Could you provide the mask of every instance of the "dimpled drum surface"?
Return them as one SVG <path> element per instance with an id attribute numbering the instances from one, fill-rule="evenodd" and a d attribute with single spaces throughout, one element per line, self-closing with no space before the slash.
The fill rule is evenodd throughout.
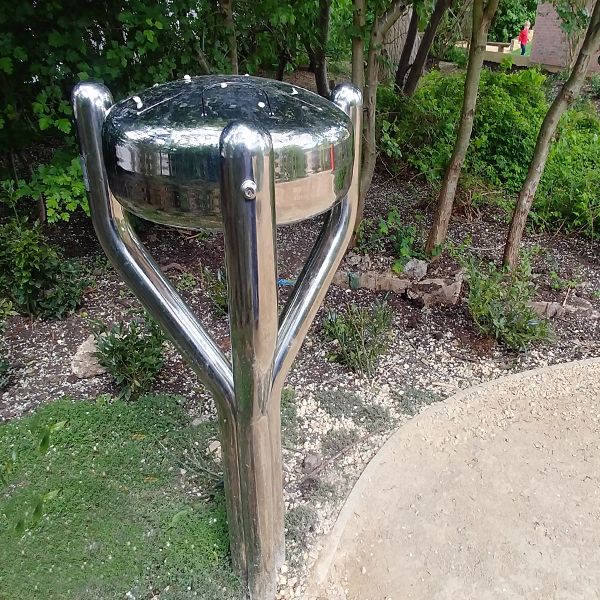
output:
<path id="1" fill-rule="evenodd" d="M 329 101 L 315 94 L 287 83 L 246 76 L 204 76 L 158 85 L 114 105 L 106 117 L 103 132 L 103 151 L 111 192 L 131 212 L 147 220 L 189 228 L 218 228 L 222 226 L 219 189 L 220 169 L 219 139 L 224 128 L 233 121 L 252 122 L 267 130 L 271 136 L 274 154 L 276 217 L 278 224 L 293 223 L 327 211 L 346 194 L 351 180 L 354 143 L 351 122 L 345 113 Z"/>

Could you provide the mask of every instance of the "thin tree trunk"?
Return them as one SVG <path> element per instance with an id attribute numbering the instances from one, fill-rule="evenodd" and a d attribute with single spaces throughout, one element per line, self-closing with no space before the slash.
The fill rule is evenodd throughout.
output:
<path id="1" fill-rule="evenodd" d="M 225 22 L 224 23 L 227 31 L 229 60 L 233 74 L 238 74 L 239 72 L 236 31 L 233 15 L 233 0 L 218 0 L 223 13 Z"/>
<path id="2" fill-rule="evenodd" d="M 436 32 L 443 17 L 452 4 L 453 0 L 437 0 L 434 8 L 421 40 L 414 60 L 404 86 L 404 94 L 409 96 L 413 94 L 416 89 L 426 63 L 428 55 L 434 40 Z"/>
<path id="3" fill-rule="evenodd" d="M 326 51 L 329 34 L 331 3 L 332 0 L 319 0 L 319 7 L 316 26 L 316 33 L 314 37 L 315 42 L 313 47 L 309 40 L 305 45 L 309 54 L 310 59 L 314 66 L 315 81 L 318 93 L 325 98 L 329 98 L 331 93 L 327 68 L 327 64 Z"/>
<path id="4" fill-rule="evenodd" d="M 278 63 L 275 77 L 277 80 L 282 81 L 285 73 L 285 70 L 290 58 L 289 53 L 285 47 L 279 51 Z"/>
<path id="5" fill-rule="evenodd" d="M 197 54 L 196 58 L 197 58 L 200 74 L 205 75 L 210 74 L 210 68 L 205 54 L 201 49 L 199 42 L 196 47 Z"/>
<path id="6" fill-rule="evenodd" d="M 401 92 L 404 82 L 407 73 L 411 67 L 410 61 L 418 31 L 419 17 L 418 13 L 413 3 L 412 14 L 403 48 L 395 75 L 395 87 L 397 92 Z"/>
<path id="7" fill-rule="evenodd" d="M 445 241 L 451 216 L 454 199 L 461 171 L 469 144 L 472 131 L 476 106 L 478 89 L 483 63 L 488 30 L 498 5 L 498 0 L 489 0 L 484 9 L 484 0 L 473 0 L 473 23 L 462 110 L 456 141 L 451 158 L 447 167 L 438 197 L 434 221 L 427 240 L 426 251 L 430 254 Z"/>
<path id="8" fill-rule="evenodd" d="M 364 103 L 365 113 L 364 122 L 363 155 L 359 203 L 355 227 L 355 231 L 363 219 L 364 205 L 366 194 L 372 182 L 376 161 L 376 135 L 375 127 L 376 107 L 379 67 L 377 60 L 385 35 L 405 10 L 407 5 L 407 0 L 395 0 L 381 16 L 376 16 L 371 32 L 367 61 L 366 75 L 364 93 Z"/>
<path id="9" fill-rule="evenodd" d="M 366 0 L 353 0 L 354 7 L 353 16 L 354 34 L 352 38 L 352 83 L 362 91 L 365 83 L 364 52 L 364 43 L 363 34 L 366 24 Z"/>
<path id="10" fill-rule="evenodd" d="M 504 251 L 503 264 L 512 270 L 518 265 L 519 249 L 525 227 L 527 217 L 530 210 L 540 181 L 543 173 L 553 138 L 562 115 L 578 96 L 584 83 L 590 62 L 600 46 L 600 0 L 598 0 L 594 8 L 584 41 L 570 76 L 555 99 L 545 117 L 540 129 L 533 157 L 524 183 L 519 195 L 512 218 Z"/>

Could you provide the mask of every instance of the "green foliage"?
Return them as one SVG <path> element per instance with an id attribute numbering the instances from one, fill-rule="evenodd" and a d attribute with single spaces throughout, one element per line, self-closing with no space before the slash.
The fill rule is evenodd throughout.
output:
<path id="1" fill-rule="evenodd" d="M 196 277 L 191 273 L 184 272 L 180 276 L 177 282 L 177 289 L 181 291 L 186 291 L 190 292 L 196 288 L 198 284 Z"/>
<path id="2" fill-rule="evenodd" d="M 444 60 L 450 62 L 454 63 L 461 68 L 466 68 L 468 61 L 468 54 L 467 49 L 456 46 L 451 46 L 446 52 L 443 57 Z"/>
<path id="3" fill-rule="evenodd" d="M 567 112 L 560 121 L 557 134 L 551 148 L 530 216 L 533 223 L 539 229 L 560 229 L 566 232 L 579 232 L 590 237 L 599 237 L 598 224 L 600 216 L 600 154 L 599 149 L 600 140 L 600 119 L 593 107 L 582 107 Z"/>
<path id="4" fill-rule="evenodd" d="M 281 422 L 283 446 L 286 448 L 291 449 L 297 445 L 300 435 L 298 423 L 298 413 L 295 398 L 295 392 L 293 388 L 283 388 L 281 398 Z"/>
<path id="5" fill-rule="evenodd" d="M 190 429 L 188 418 L 175 398 L 162 396 L 141 398 L 135 405 L 121 401 L 89 403 L 60 400 L 45 406 L 29 417 L 0 425 L 0 567 L 3 600 L 84 598 L 90 600 L 115 600 L 127 597 L 144 598 L 165 594 L 174 599 L 190 598 L 190 588 L 197 598 L 239 600 L 244 596 L 228 564 L 228 541 L 224 496 L 215 490 L 200 501 L 196 498 L 197 486 L 178 467 L 186 462 L 192 441 L 205 438 L 202 427 L 215 428 L 211 422 Z M 187 493 L 194 486 L 194 494 Z"/>
<path id="6" fill-rule="evenodd" d="M 49 318 L 59 318 L 74 311 L 82 301 L 83 293 L 89 282 L 87 274 L 77 261 L 66 261 L 62 258 L 58 249 L 48 244 L 39 225 L 29 226 L 23 219 L 14 219 L 0 227 L 0 297 L 8 298 L 18 311 L 34 316 L 41 316 Z"/>
<path id="7" fill-rule="evenodd" d="M 357 234 L 357 250 L 364 254 L 390 251 L 396 258 L 392 266 L 393 271 L 401 272 L 407 262 L 412 258 L 426 259 L 422 244 L 416 225 L 405 225 L 397 208 L 392 207 L 385 218 L 380 218 L 376 226 L 371 219 L 366 219 L 361 222 Z"/>
<path id="8" fill-rule="evenodd" d="M 532 155 L 539 128 L 548 107 L 542 88 L 545 76 L 531 69 L 513 73 L 482 71 L 478 103 L 471 140 L 464 167 L 465 173 L 478 176 L 493 184 L 511 191 L 518 190 L 526 174 L 529 161 Z M 432 72 L 422 78 L 420 87 L 411 98 L 400 98 L 384 93 L 382 110 L 394 115 L 398 145 L 405 160 L 432 181 L 440 180 L 452 153 L 463 97 L 464 75 Z"/>
<path id="9" fill-rule="evenodd" d="M 121 390 L 120 397 L 125 399 L 136 398 L 149 390 L 162 366 L 164 361 L 164 336 L 158 324 L 147 315 L 142 317 L 137 316 L 129 322 L 120 322 L 109 328 L 99 325 L 94 328 L 94 336 L 97 347 L 96 355 L 100 365 L 110 373 Z"/>
<path id="10" fill-rule="evenodd" d="M 500 0 L 496 14 L 488 34 L 488 40 L 496 42 L 503 42 L 507 43 L 516 38 L 524 25 L 525 21 L 529 20 L 533 29 L 536 14 L 537 4 L 537 0 Z"/>
<path id="11" fill-rule="evenodd" d="M 215 275 L 208 268 L 204 268 L 202 276 L 204 288 L 207 294 L 214 306 L 218 315 L 221 316 L 227 315 L 228 311 L 228 305 L 227 282 L 226 273 L 225 269 L 218 269 Z"/>
<path id="12" fill-rule="evenodd" d="M 299 505 L 286 512 L 285 519 L 285 530 L 287 539 L 301 546 L 305 546 L 312 533 L 314 533 L 319 521 L 317 513 L 312 509 L 304 505 Z"/>
<path id="13" fill-rule="evenodd" d="M 89 215 L 86 191 L 84 185 L 79 158 L 72 158 L 68 152 L 57 152 L 51 164 L 40 164 L 29 181 L 22 180 L 18 181 L 15 187 L 15 194 L 18 199 L 25 197 L 35 199 L 42 197 L 45 203 L 47 220 L 51 223 L 59 221 L 68 221 L 72 213 L 81 208 Z"/>
<path id="14" fill-rule="evenodd" d="M 495 188 L 511 194 L 517 194 L 526 176 L 541 124 L 549 106 L 544 93 L 544 76 L 537 71 L 530 69 L 514 73 L 483 71 L 473 131 L 463 170 L 463 179 L 476 178 Z M 531 215 L 532 224 L 541 229 L 559 228 L 566 232 L 577 231 L 589 236 L 598 235 L 597 219 L 600 213 L 600 153 L 598 147 L 600 120 L 593 106 L 580 103 L 563 115 L 539 186 Z M 387 154 L 391 158 L 400 153 L 405 161 L 434 183 L 441 179 L 452 152 L 462 102 L 464 78 L 461 74 L 447 75 L 433 71 L 424 77 L 421 85 L 412 98 L 399 98 L 388 90 L 382 90 L 379 122 L 389 120 L 388 131 L 393 131 L 396 152 Z M 382 144 L 382 151 L 388 152 L 389 144 Z"/>
<path id="15" fill-rule="evenodd" d="M 441 400 L 441 397 L 435 393 L 427 390 L 422 390 L 415 388 L 408 388 L 401 393 L 395 392 L 393 397 L 396 399 L 399 408 L 402 412 L 411 416 L 418 414 L 421 408 Z"/>
<path id="16" fill-rule="evenodd" d="M 374 303 L 370 308 L 360 307 L 353 303 L 349 304 L 341 311 L 329 310 L 323 322 L 323 330 L 326 338 L 335 344 L 335 348 L 330 356 L 334 360 L 370 377 L 374 374 L 378 358 L 388 348 L 392 321 L 392 311 L 386 303 Z"/>
<path id="17" fill-rule="evenodd" d="M 552 334 L 548 321 L 538 317 L 530 306 L 535 293 L 535 287 L 532 281 L 531 265 L 528 256 L 521 256 L 518 268 L 512 273 L 499 269 L 492 263 L 486 264 L 474 258 L 462 263 L 466 268 L 469 287 L 467 302 L 469 313 L 477 326 L 482 332 L 495 338 L 514 350 L 525 351 L 532 342 L 548 340 Z"/>
<path id="18" fill-rule="evenodd" d="M 358 430 L 354 428 L 341 428 L 329 430 L 323 437 L 321 441 L 321 448 L 324 456 L 331 458 L 348 449 L 356 443 L 360 438 Z"/>

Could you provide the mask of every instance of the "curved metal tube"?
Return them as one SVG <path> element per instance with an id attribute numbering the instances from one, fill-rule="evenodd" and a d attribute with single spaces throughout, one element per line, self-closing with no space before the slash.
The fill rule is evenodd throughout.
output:
<path id="1" fill-rule="evenodd" d="M 285 378 L 332 280 L 335 270 L 341 261 L 350 239 L 355 221 L 360 187 L 362 116 L 362 95 L 359 89 L 349 84 L 341 84 L 332 91 L 332 101 L 351 117 L 354 134 L 354 159 L 351 185 L 345 198 L 333 208 L 327 217 L 318 238 L 290 296 L 280 318 L 280 324 L 276 354 L 273 389 L 280 393 Z"/>
<path id="2" fill-rule="evenodd" d="M 73 105 L 82 152 L 83 167 L 89 193 L 91 217 L 99 240 L 111 263 L 151 314 L 161 325 L 188 362 L 229 414 L 235 414 L 232 370 L 227 358 L 204 329 L 150 256 L 130 226 L 123 210 L 111 195 L 103 159 L 102 144 L 102 128 L 105 117 L 113 103 L 112 96 L 106 86 L 96 83 L 84 82 L 77 85 L 73 92 Z"/>

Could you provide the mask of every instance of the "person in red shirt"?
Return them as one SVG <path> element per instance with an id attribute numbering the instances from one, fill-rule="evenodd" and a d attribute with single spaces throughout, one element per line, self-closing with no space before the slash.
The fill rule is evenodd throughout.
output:
<path id="1" fill-rule="evenodd" d="M 529 41 L 530 22 L 526 21 L 523 28 L 520 32 L 518 39 L 520 43 L 521 47 L 521 55 L 525 55 L 527 45 Z"/>

